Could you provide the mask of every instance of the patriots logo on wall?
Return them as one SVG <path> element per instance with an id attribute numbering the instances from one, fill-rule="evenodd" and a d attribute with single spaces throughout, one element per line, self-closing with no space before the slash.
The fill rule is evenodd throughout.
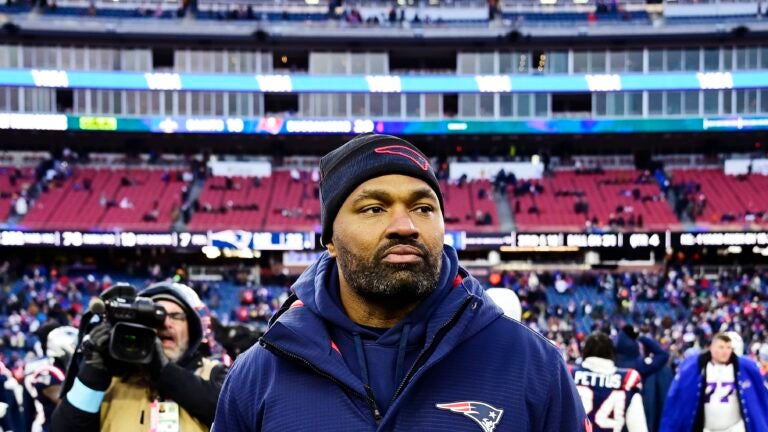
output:
<path id="1" fill-rule="evenodd" d="M 460 413 L 470 418 L 483 428 L 483 432 L 493 432 L 495 428 L 498 424 L 504 411 L 482 402 L 469 401 L 449 403 L 436 404 L 437 409 L 449 410 L 455 413 Z"/>

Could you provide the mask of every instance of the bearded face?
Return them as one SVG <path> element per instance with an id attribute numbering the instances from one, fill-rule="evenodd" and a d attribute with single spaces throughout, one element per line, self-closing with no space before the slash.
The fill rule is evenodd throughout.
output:
<path id="1" fill-rule="evenodd" d="M 433 292 L 439 280 L 442 262 L 442 250 L 444 238 L 444 224 L 438 199 L 434 191 L 424 181 L 404 175 L 386 175 L 369 180 L 358 186 L 344 202 L 334 221 L 332 241 L 327 247 L 331 255 L 336 257 L 341 276 L 351 291 L 366 301 L 384 306 L 399 306 L 417 302 Z"/>
<path id="2" fill-rule="evenodd" d="M 336 244 L 339 252 L 337 259 L 340 269 L 351 289 L 360 297 L 373 303 L 399 305 L 414 303 L 424 299 L 434 291 L 439 280 L 442 260 L 442 247 L 432 251 L 424 245 L 409 239 L 397 238 L 390 239 L 376 250 L 372 256 L 365 256 L 355 253 L 342 244 Z M 394 254 L 392 250 L 412 253 L 418 258 L 404 262 L 389 262 L 386 258 Z"/>

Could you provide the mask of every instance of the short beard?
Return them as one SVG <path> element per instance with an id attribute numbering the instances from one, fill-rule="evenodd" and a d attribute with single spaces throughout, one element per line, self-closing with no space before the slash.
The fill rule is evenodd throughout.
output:
<path id="1" fill-rule="evenodd" d="M 182 346 L 180 345 L 177 347 L 170 353 L 164 351 L 166 356 L 171 363 L 177 363 L 184 355 L 188 349 L 188 344 Z"/>
<path id="2" fill-rule="evenodd" d="M 393 239 L 376 250 L 373 257 L 369 259 L 355 254 L 340 243 L 336 243 L 337 255 L 337 260 L 340 270 L 353 292 L 361 298 L 370 303 L 389 308 L 397 308 L 419 302 L 427 297 L 436 289 L 440 277 L 442 261 L 442 248 L 438 251 L 430 251 L 422 243 L 401 239 Z M 407 245 L 415 247 L 422 251 L 422 263 L 387 263 L 383 261 L 386 251 L 396 245 Z"/>

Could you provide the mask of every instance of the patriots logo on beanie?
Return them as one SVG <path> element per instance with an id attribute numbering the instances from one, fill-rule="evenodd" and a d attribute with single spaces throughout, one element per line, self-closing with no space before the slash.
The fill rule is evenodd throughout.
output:
<path id="1" fill-rule="evenodd" d="M 444 209 L 443 198 L 437 178 L 426 156 L 410 142 L 394 136 L 369 133 L 358 136 L 321 158 L 320 167 L 322 179 L 320 185 L 320 196 L 322 229 L 321 242 L 325 245 L 331 242 L 334 221 L 343 203 L 356 187 L 368 180 L 385 175 L 398 174 L 417 178 L 428 184 L 438 198 L 441 210 Z"/>
<path id="2" fill-rule="evenodd" d="M 373 151 L 376 153 L 383 154 L 389 154 L 401 156 L 414 162 L 417 166 L 423 170 L 428 170 L 430 166 L 428 160 L 419 152 L 409 147 L 398 145 L 393 145 L 377 148 Z"/>

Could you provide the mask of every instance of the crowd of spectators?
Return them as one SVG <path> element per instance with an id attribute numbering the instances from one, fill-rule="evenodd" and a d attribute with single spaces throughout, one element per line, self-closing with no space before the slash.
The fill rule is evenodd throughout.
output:
<path id="1" fill-rule="evenodd" d="M 668 365 L 674 370 L 685 357 L 700 352 L 715 332 L 734 331 L 743 339 L 745 354 L 757 360 L 760 349 L 768 349 L 768 271 L 727 269 L 711 275 L 685 266 L 675 266 L 667 269 L 630 272 L 593 271 L 573 273 L 563 272 L 505 272 L 489 278 L 486 285 L 508 288 L 516 292 L 523 308 L 522 321 L 531 328 L 555 342 L 568 362 L 572 364 L 581 357 L 582 343 L 591 330 L 601 329 L 617 338 L 624 332 L 630 331 L 657 342 L 671 356 Z M 23 377 L 24 363 L 41 355 L 36 331 L 46 324 L 53 323 L 77 326 L 89 299 L 113 285 L 121 277 L 80 273 L 74 275 L 60 274 L 56 266 L 26 266 L 20 279 L 14 279 L 6 261 L 0 264 L 0 336 L 0 360 L 19 378 Z M 157 264 L 148 264 L 133 281 L 137 286 L 169 278 L 190 283 L 210 309 L 211 335 L 210 344 L 216 345 L 212 336 L 223 321 L 232 334 L 237 334 L 240 341 L 236 349 L 240 352 L 266 329 L 269 320 L 287 296 L 292 279 L 286 272 L 263 270 L 254 278 L 252 269 L 240 268 L 227 275 L 225 285 L 236 289 L 223 291 L 218 283 L 191 283 L 183 267 L 164 269 Z"/>
<path id="2" fill-rule="evenodd" d="M 686 266 L 667 270 L 619 273 L 603 272 L 587 272 L 576 274 L 519 272 L 505 273 L 497 284 L 517 291 L 523 306 L 523 322 L 559 344 L 570 363 L 580 357 L 579 346 L 590 330 L 603 329 L 615 336 L 625 325 L 631 325 L 640 334 L 649 336 L 671 352 L 671 366 L 675 367 L 686 356 L 698 352 L 715 332 L 734 331 L 742 337 L 746 354 L 756 358 L 761 345 L 768 342 L 768 273 L 764 270 L 737 271 L 733 269 L 721 271 L 718 275 L 701 275 Z M 564 304 L 548 304 L 547 288 L 552 291 L 549 295 L 567 296 Z M 576 289 L 591 291 L 592 296 L 577 300 Z M 589 327 L 577 325 L 580 320 L 592 323 Z"/>

